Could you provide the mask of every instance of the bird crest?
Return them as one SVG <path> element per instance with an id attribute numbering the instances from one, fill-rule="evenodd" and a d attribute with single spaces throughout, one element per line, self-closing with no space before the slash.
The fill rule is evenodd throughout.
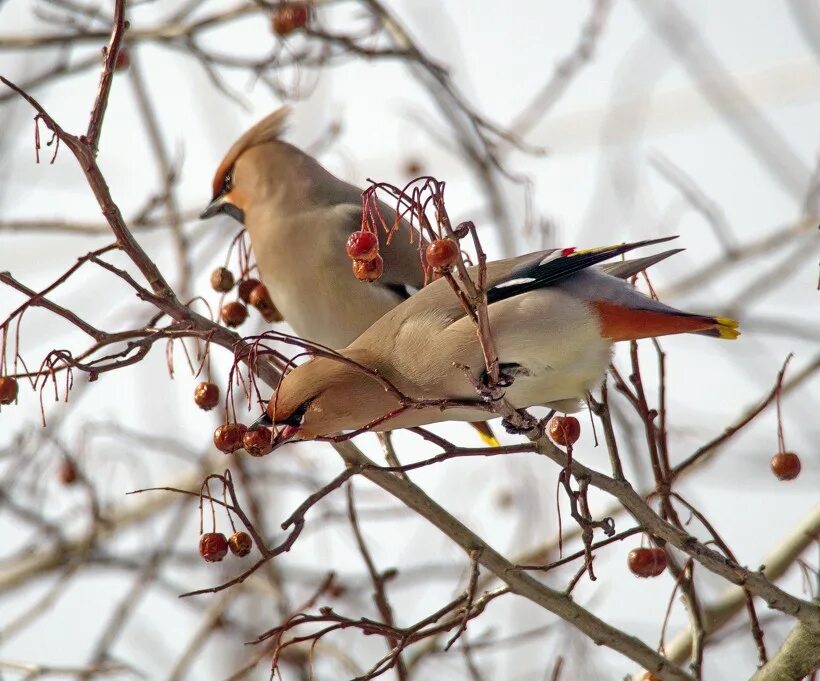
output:
<path id="1" fill-rule="evenodd" d="M 281 107 L 261 120 L 248 130 L 234 143 L 225 156 L 217 169 L 213 179 L 213 197 L 217 196 L 221 190 L 225 176 L 230 172 L 239 156 L 251 147 L 278 139 L 284 133 L 286 120 L 290 112 L 289 107 Z"/>

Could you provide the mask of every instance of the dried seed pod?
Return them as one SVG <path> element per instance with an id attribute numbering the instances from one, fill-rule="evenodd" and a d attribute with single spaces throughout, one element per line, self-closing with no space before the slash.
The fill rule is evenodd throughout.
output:
<path id="1" fill-rule="evenodd" d="M 797 454 L 790 452 L 777 453 L 771 460 L 770 465 L 772 471 L 779 480 L 786 481 L 795 479 L 801 473 L 801 461 Z"/>
<path id="2" fill-rule="evenodd" d="M 0 376 L 0 405 L 8 405 L 14 402 L 17 398 L 19 390 L 19 384 L 15 378 L 8 376 Z"/>
<path id="3" fill-rule="evenodd" d="M 457 243 L 451 239 L 446 238 L 444 239 L 437 239 L 428 245 L 425 252 L 427 263 L 437 271 L 447 271 L 457 262 L 460 250 Z"/>
<path id="4" fill-rule="evenodd" d="M 241 303 L 236 301 L 233 301 L 226 304 L 222 307 L 221 314 L 223 320 L 226 325 L 233 328 L 240 326 L 247 319 L 248 313 L 247 307 Z"/>
<path id="5" fill-rule="evenodd" d="M 232 534 L 228 540 L 228 546 L 233 554 L 239 557 L 247 556 L 250 552 L 253 546 L 253 541 L 250 535 L 243 531 L 237 531 Z"/>
<path id="6" fill-rule="evenodd" d="M 260 313 L 265 320 L 270 323 L 283 321 L 283 317 L 279 311 L 275 306 L 265 285 L 260 283 L 250 292 L 249 301 Z"/>
<path id="7" fill-rule="evenodd" d="M 233 287 L 235 282 L 234 280 L 234 276 L 230 270 L 224 267 L 219 267 L 212 272 L 210 278 L 211 285 L 214 291 L 219 292 L 229 292 Z"/>
<path id="8" fill-rule="evenodd" d="M 225 557 L 228 551 L 228 541 L 224 534 L 213 532 L 201 534 L 199 545 L 199 551 L 201 556 L 208 562 L 219 562 Z"/>
<path id="9" fill-rule="evenodd" d="M 215 429 L 213 438 L 214 444 L 218 449 L 226 453 L 231 453 L 243 447 L 243 438 L 247 430 L 245 425 L 238 423 L 230 423 L 221 425 Z"/>
<path id="10" fill-rule="evenodd" d="M 272 431 L 268 428 L 263 427 L 248 431 L 243 435 L 242 445 L 249 454 L 255 457 L 261 457 L 266 455 L 272 451 Z"/>
<path id="11" fill-rule="evenodd" d="M 250 294 L 261 282 L 255 278 L 248 278 L 240 281 L 238 288 L 238 295 L 241 300 L 246 303 L 250 303 Z"/>
<path id="12" fill-rule="evenodd" d="M 370 261 L 354 260 L 352 267 L 354 275 L 361 281 L 372 282 L 380 278 L 383 273 L 384 265 L 383 259 L 380 255 L 376 255 L 376 257 Z"/>
<path id="13" fill-rule="evenodd" d="M 195 403 L 204 411 L 208 411 L 215 407 L 219 402 L 219 389 L 217 385 L 209 382 L 201 382 L 195 387 L 194 396 Z"/>
<path id="14" fill-rule="evenodd" d="M 549 435 L 555 443 L 562 446 L 566 446 L 574 444 L 580 437 L 581 430 L 579 421 L 575 417 L 569 416 L 557 416 L 550 420 L 549 429 Z"/>
<path id="15" fill-rule="evenodd" d="M 358 231 L 350 234 L 346 243 L 346 251 L 349 257 L 355 260 L 366 261 L 370 261 L 374 259 L 378 256 L 379 247 L 378 238 L 373 232 L 367 231 Z"/>

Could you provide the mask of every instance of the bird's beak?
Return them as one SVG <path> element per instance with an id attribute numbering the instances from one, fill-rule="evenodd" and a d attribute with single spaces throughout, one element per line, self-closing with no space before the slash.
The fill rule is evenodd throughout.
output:
<path id="1" fill-rule="evenodd" d="M 239 222 L 244 224 L 244 212 L 229 200 L 229 194 L 221 194 L 213 199 L 211 202 L 201 214 L 200 219 L 207 219 L 221 213 L 225 213 L 229 215 Z"/>
<path id="2" fill-rule="evenodd" d="M 273 449 L 293 440 L 298 439 L 299 427 L 285 424 L 278 427 L 270 417 L 266 410 L 249 428 L 249 430 L 255 430 L 261 428 L 274 427 L 274 435 L 272 443 Z"/>
<path id="3" fill-rule="evenodd" d="M 266 410 L 249 428 L 248 430 L 256 430 L 265 427 L 272 427 L 274 424 L 273 420 L 270 417 Z"/>

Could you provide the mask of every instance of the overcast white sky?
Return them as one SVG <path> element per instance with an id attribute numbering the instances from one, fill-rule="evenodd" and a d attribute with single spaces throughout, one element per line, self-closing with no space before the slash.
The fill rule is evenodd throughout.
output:
<path id="1" fill-rule="evenodd" d="M 758 0 L 680 2 L 700 36 L 771 129 L 750 146 L 741 131 L 753 118 L 724 116 L 646 22 L 665 2 L 616 0 L 596 53 L 549 115 L 534 127 L 526 141 L 551 150 L 542 158 L 512 152 L 509 167 L 531 178 L 536 215 L 552 222 L 550 233 L 516 237 L 516 252 L 556 245 L 596 245 L 676 233 L 686 251 L 657 268 L 652 281 L 660 292 L 721 252 L 713 231 L 652 165 L 653 159 L 666 158 L 688 174 L 716 204 L 739 245 L 803 217 L 804 196 L 820 150 L 820 68 L 807 36 L 820 32 L 819 26 L 794 21 L 802 0 L 780 3 Z M 744 336 L 732 345 L 694 336 L 666 339 L 673 458 L 677 461 L 714 435 L 767 392 L 787 352 L 795 352 L 794 369 L 813 359 L 820 337 L 816 257 L 795 261 L 792 250 L 818 251 L 817 234 L 757 258 L 684 295 L 664 299 L 690 311 L 717 314 L 738 308 Z M 482 229 L 492 255 L 501 256 L 475 177 L 439 138 L 448 128 L 402 64 L 352 61 L 321 73 L 289 72 L 304 98 L 295 103 L 289 140 L 309 146 L 336 120 L 344 126 L 336 144 L 321 156 L 328 169 L 359 185 L 368 178 L 401 181 L 408 158 L 448 183 L 448 205 L 455 218 L 472 218 Z M 515 118 L 576 39 L 588 2 L 428 0 L 388 0 L 432 58 L 448 65 L 459 89 L 480 112 L 504 126 Z M 709 513 L 741 561 L 753 567 L 817 502 L 820 385 L 816 379 L 783 402 L 787 444 L 804 458 L 803 476 L 789 484 L 777 483 L 767 469 L 777 444 L 772 409 L 711 464 L 682 484 L 683 493 Z M 182 157 L 180 199 L 185 209 L 200 209 L 210 198 L 210 177 L 226 149 L 248 126 L 280 104 L 267 89 L 236 70 L 225 75 L 246 108 L 216 92 L 190 56 L 147 44 L 138 51 L 169 147 Z M 418 472 L 414 479 L 498 549 L 513 554 L 554 534 L 556 467 L 520 455 L 507 460 L 456 462 Z M 177 378 L 169 382 L 159 346 L 146 361 L 78 392 L 71 418 L 60 426 L 65 442 L 77 444 L 87 422 L 113 421 L 181 439 L 197 450 L 207 446 L 215 419 L 191 408 L 192 381 L 178 355 Z M 63 149 L 53 166 L 33 163 L 31 111 L 18 103 L 0 109 L 0 220 L 31 217 L 97 220 L 99 212 L 72 157 Z M 0 649 L 0 658 L 82 665 L 104 616 L 130 577 L 104 572 L 71 582 L 69 595 L 36 627 Z M 630 578 L 625 566 L 628 542 L 601 554 L 598 583 L 581 583 L 575 598 L 606 620 L 655 645 L 671 582 Z M 127 78 L 116 76 L 99 156 L 117 202 L 129 216 L 159 182 Z M 120 654 L 138 660 L 149 678 L 163 678 L 196 626 L 191 611 L 161 593 L 151 593 L 116 648 Z M 79 256 L 105 240 L 0 232 L 0 266 L 35 288 L 52 280 Z M 83 459 L 114 501 L 139 485 L 168 483 L 186 464 L 143 448 L 125 449 L 99 439 Z M 464 560 L 446 538 L 419 522 L 404 519 L 367 526 L 381 565 Z M 67 286 L 59 298 L 115 330 L 134 308 L 101 272 Z M 311 532 L 282 563 L 291 568 L 360 568 L 345 529 Z M 97 72 L 86 72 L 37 93 L 51 113 L 69 130 L 83 129 L 96 86 Z M 484 671 L 492 679 L 541 679 L 562 640 L 561 635 L 495 656 Z M 552 620 L 528 603 L 499 602 L 471 627 L 471 635 L 512 633 Z M 217 220 L 187 225 L 190 234 L 206 232 L 196 256 L 197 291 L 216 301 L 206 284 L 209 271 L 222 257 L 235 225 Z M 207 44 L 231 54 L 266 54 L 273 37 L 258 15 L 209 36 Z M 83 339 L 46 315 L 34 312 L 22 328 L 32 363 L 54 347 L 70 347 Z M 460 587 L 454 579 L 396 587 L 397 610 L 412 618 L 424 615 Z M 755 664 L 751 637 L 734 637 L 720 656 L 706 654 L 706 678 L 747 678 Z M 329 477 L 340 468 L 328 447 L 295 446 L 265 466 Z M 24 390 L 19 405 L 0 414 L 0 447 L 40 418 L 36 397 Z M 27 0 L 9 0 L 0 6 L 0 35 L 43 31 Z M 21 81 L 54 62 L 55 53 L 0 53 L 0 74 Z M 615 652 L 593 649 L 594 666 L 577 669 L 575 679 L 614 679 L 636 670 Z M 202 658 L 195 678 L 218 678 L 239 659 L 225 640 L 227 659 Z M 271 510 L 279 523 L 304 495 L 301 490 L 271 490 Z M 0 622 L 15 614 L 48 584 L 0 598 Z M 139 237 L 161 264 L 172 271 L 173 258 L 167 233 Z M 351 636 L 348 653 L 365 663 L 381 653 L 380 643 Z M 585 434 L 575 456 L 605 471 L 605 457 Z M 146 3 L 133 11 L 133 25 L 145 25 L 167 11 L 165 3 Z M 197 587 L 214 583 L 217 571 L 195 570 L 174 580 Z M 56 514 L 76 499 L 44 477 Z M 163 528 L 150 526 L 123 538 L 124 545 L 156 541 Z M 378 509 L 395 505 L 362 482 L 360 500 Z M 322 10 L 326 26 L 347 25 L 349 11 L 342 7 Z M 11 546 L 25 541 L 9 518 L 0 516 L 0 529 Z M 523 222 L 524 194 L 508 183 L 509 204 Z M 503 491 L 513 492 L 518 513 L 498 508 L 497 499 Z M 18 303 L 17 297 L 0 288 L 0 317 Z M 749 299 L 735 300 L 764 272 L 772 285 L 754 289 Z M 193 519 L 179 546 L 194 552 L 197 532 Z M 799 571 L 791 570 L 782 587 L 802 594 Z M 424 454 L 415 441 L 399 435 L 409 459 Z M 724 585 L 703 574 L 705 596 L 717 595 Z M 766 639 L 773 650 L 788 629 L 774 626 Z M 467 441 L 472 436 L 459 425 L 442 430 Z M 686 620 L 678 606 L 669 629 L 675 632 Z M 46 403 L 47 415 L 56 422 L 62 406 Z M 56 458 L 44 453 L 38 469 L 48 471 Z M 366 437 L 362 446 L 377 456 L 376 438 Z M 456 659 L 449 679 L 467 678 Z M 647 375 L 652 382 L 654 358 L 646 348 Z M 778 163 L 764 161 L 767 147 L 777 150 Z M 787 332 L 790 323 L 801 327 L 799 338 Z M 631 465 L 635 482 L 649 478 Z M 609 501 L 595 494 L 596 509 Z M 203 13 L 222 6 L 212 1 Z"/>

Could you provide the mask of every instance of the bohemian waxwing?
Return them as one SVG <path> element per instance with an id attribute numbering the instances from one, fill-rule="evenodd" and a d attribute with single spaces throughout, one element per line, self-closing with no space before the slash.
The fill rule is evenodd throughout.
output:
<path id="1" fill-rule="evenodd" d="M 549 250 L 487 264 L 487 294 L 490 325 L 503 375 L 513 381 L 505 391 L 506 400 L 516 409 L 542 404 L 564 412 L 577 410 L 586 392 L 599 383 L 609 365 L 613 342 L 682 333 L 698 333 L 731 340 L 738 336 L 737 323 L 732 319 L 688 314 L 646 297 L 621 278 L 671 255 L 671 251 L 631 263 L 619 263 L 609 271 L 594 265 L 635 248 L 668 240 L 661 239 L 588 250 Z M 476 421 L 493 417 L 487 411 L 470 407 L 468 402 L 481 400 L 475 387 L 486 368 L 474 326 L 445 280 L 434 281 L 383 317 L 340 353 L 344 359 L 317 357 L 286 373 L 261 422 L 281 424 L 276 441 L 311 439 L 364 428 L 376 422 L 378 431 L 410 427 L 448 420 Z M 464 406 L 443 410 L 439 405 L 408 408 L 375 376 L 355 364 L 376 372 L 404 395 L 415 400 L 458 400 Z M 465 365 L 473 374 L 472 380 L 465 375 Z"/>
<path id="2" fill-rule="evenodd" d="M 351 275 L 351 261 L 344 248 L 351 233 L 362 228 L 361 190 L 337 178 L 306 153 L 280 139 L 288 113 L 288 108 L 280 108 L 253 126 L 236 141 L 218 167 L 213 180 L 213 199 L 200 218 L 226 213 L 245 225 L 249 235 L 261 278 L 279 311 L 300 337 L 334 348 L 345 347 L 373 323 L 424 284 L 417 234 L 405 220 L 387 248 L 382 234 L 380 253 L 384 259 L 384 275 L 375 283 L 362 282 Z M 381 207 L 387 221 L 395 218 L 395 212 L 384 203 Z"/>
<path id="3" fill-rule="evenodd" d="M 280 108 L 257 123 L 236 141 L 223 159 L 214 176 L 212 201 L 200 217 L 205 219 L 223 212 L 244 224 L 249 235 L 262 282 L 266 285 L 275 305 L 296 334 L 303 338 L 333 348 L 344 348 L 382 316 L 423 286 L 424 277 L 421 265 L 418 234 L 405 219 L 388 247 L 382 233 L 380 253 L 384 260 L 384 274 L 374 283 L 359 281 L 351 273 L 351 261 L 344 248 L 351 233 L 362 228 L 361 190 L 335 177 L 308 154 L 280 139 L 289 110 Z M 474 426 L 486 443 L 498 445 L 487 424 L 477 422 Z M 380 210 L 388 222 L 396 218 L 396 212 L 381 201 Z"/>

